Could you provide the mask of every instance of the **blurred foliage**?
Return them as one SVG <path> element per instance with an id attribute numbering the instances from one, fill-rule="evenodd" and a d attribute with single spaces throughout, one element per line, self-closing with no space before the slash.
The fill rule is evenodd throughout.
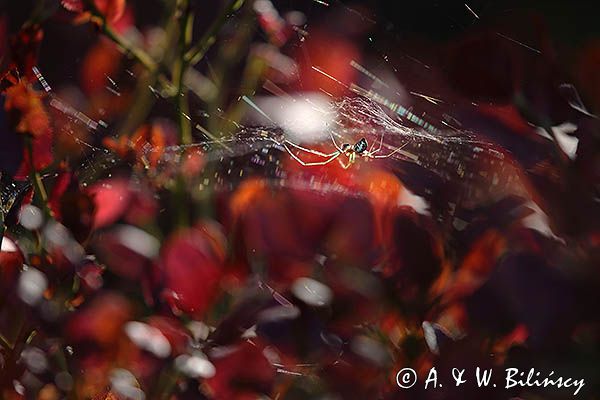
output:
<path id="1" fill-rule="evenodd" d="M 24 0 L 3 2 L 0 20 L 0 185 L 0 397 L 6 399 L 307 399 L 564 398 L 572 394 L 563 388 L 477 388 L 474 383 L 425 391 L 422 384 L 402 392 L 395 383 L 398 370 L 413 367 L 423 379 L 433 365 L 449 383 L 452 368 L 529 368 L 587 380 L 579 398 L 598 398 L 600 258 L 600 126 L 594 113 L 600 106 L 600 54 L 596 18 L 599 6 L 590 2 L 530 1 L 415 2 L 355 1 Z M 416 139 L 405 145 L 421 159 L 359 157 L 347 170 L 336 162 L 316 167 L 301 166 L 280 138 L 290 132 L 273 121 L 254 101 L 275 102 L 274 110 L 303 124 L 315 116 L 295 109 L 297 99 L 317 94 L 339 106 L 334 125 L 357 136 L 344 138 L 349 144 L 364 140 L 400 149 L 383 108 L 410 111 L 415 118 L 394 119 Z M 329 135 L 323 140 L 305 140 L 311 162 L 332 149 Z M 437 127 L 440 138 L 423 143 L 417 116 Z M 356 86 L 376 92 L 380 97 L 356 100 Z M 472 133 L 477 141 L 443 141 L 454 134 Z M 493 151 L 474 156 L 484 141 Z"/>

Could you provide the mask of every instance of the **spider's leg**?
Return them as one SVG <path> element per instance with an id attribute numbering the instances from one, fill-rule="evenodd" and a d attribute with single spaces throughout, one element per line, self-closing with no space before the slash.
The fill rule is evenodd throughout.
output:
<path id="1" fill-rule="evenodd" d="M 351 167 L 354 164 L 356 157 L 355 153 L 351 153 L 348 157 L 348 161 L 346 162 L 341 161 L 343 160 L 338 160 L 343 169 L 347 169 Z"/>
<path id="2" fill-rule="evenodd" d="M 383 147 L 383 143 L 384 139 L 385 131 L 383 131 L 381 137 L 378 148 L 377 149 L 372 152 L 374 153 L 378 153 Z"/>
<path id="3" fill-rule="evenodd" d="M 348 162 L 345 162 L 340 159 L 338 159 L 339 164 L 341 165 L 343 169 L 349 169 L 352 164 L 349 159 Z"/>
<path id="4" fill-rule="evenodd" d="M 341 153 L 337 151 L 329 155 L 325 155 L 323 156 L 328 156 L 330 157 L 326 160 L 318 162 L 306 162 L 301 159 L 295 154 L 294 154 L 284 141 L 283 145 L 286 150 L 293 159 L 299 163 L 304 166 L 316 166 L 325 165 L 333 161 L 341 155 L 343 153 Z"/>
<path id="5" fill-rule="evenodd" d="M 330 131 L 329 134 L 332 141 L 334 145 L 339 152 L 343 152 L 342 148 L 337 143 L 334 136 L 333 132 Z"/>
<path id="6" fill-rule="evenodd" d="M 289 144 L 297 149 L 313 154 L 323 157 L 330 157 L 337 153 L 339 152 L 337 151 L 328 154 L 312 149 L 307 148 L 299 145 L 288 140 L 285 140 L 285 144 Z"/>
<path id="7" fill-rule="evenodd" d="M 369 157 L 378 159 L 381 158 L 387 158 L 397 153 L 399 153 L 406 157 L 411 159 L 414 161 L 418 161 L 418 156 L 402 149 L 409 143 L 404 144 L 404 145 L 400 146 L 390 153 L 385 155 L 377 155 L 369 154 Z"/>
<path id="8" fill-rule="evenodd" d="M 370 151 L 366 154 L 364 154 L 368 157 L 371 157 L 376 154 L 382 149 L 380 148 L 377 149 L 373 151 Z"/>
<path id="9" fill-rule="evenodd" d="M 382 149 L 385 132 L 383 129 L 382 132 L 380 136 L 379 145 L 374 151 L 374 148 L 377 142 L 374 142 L 369 150 L 370 155 L 371 154 L 375 154 L 377 153 Z"/>

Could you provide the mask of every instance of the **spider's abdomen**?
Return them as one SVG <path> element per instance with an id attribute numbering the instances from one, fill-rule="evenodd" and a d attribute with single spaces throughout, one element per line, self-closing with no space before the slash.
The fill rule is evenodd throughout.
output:
<path id="1" fill-rule="evenodd" d="M 355 152 L 359 154 L 362 153 L 367 150 L 368 144 L 366 139 L 365 138 L 361 138 L 359 141 L 354 144 L 353 148 Z"/>

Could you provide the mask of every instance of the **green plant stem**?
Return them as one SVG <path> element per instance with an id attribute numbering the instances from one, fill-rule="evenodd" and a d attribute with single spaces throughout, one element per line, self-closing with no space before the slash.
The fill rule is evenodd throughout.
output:
<path id="1" fill-rule="evenodd" d="M 223 87 L 225 83 L 236 79 L 233 75 L 245 58 L 246 64 L 240 86 L 248 87 L 247 77 L 248 64 L 252 62 L 256 57 L 252 55 L 252 51 L 248 56 L 244 50 L 250 47 L 252 39 L 256 31 L 255 16 L 255 12 L 249 3 L 246 4 L 238 13 L 239 26 L 237 30 L 229 37 L 227 46 L 221 46 L 217 55 L 211 62 L 213 72 L 211 78 L 216 88 L 216 94 L 212 100 L 207 103 L 208 114 L 213 115 L 219 115 L 220 110 L 228 110 L 227 101 L 229 94 Z M 231 121 L 236 121 L 236 119 L 231 119 L 228 114 L 224 119 L 218 118 L 210 118 L 207 122 L 209 131 L 214 133 L 215 137 L 222 138 L 228 135 L 232 129 L 238 129 L 232 126 Z M 248 93 L 238 93 L 239 96 Z"/>
<path id="2" fill-rule="evenodd" d="M 41 176 L 35 167 L 34 160 L 33 148 L 31 138 L 28 139 L 26 144 L 29 157 L 30 169 L 30 175 L 34 185 L 35 190 L 34 192 L 38 197 L 38 204 L 42 209 L 46 215 L 46 217 L 52 217 L 53 214 L 49 206 L 49 201 L 46 189 L 42 181 Z"/>
<path id="3" fill-rule="evenodd" d="M 189 63 L 189 65 L 193 66 L 200 62 L 210 48 L 216 41 L 216 37 L 229 16 L 240 8 L 243 4 L 245 0 L 230 0 L 222 12 L 211 25 L 202 37 L 185 55 L 185 61 Z"/>
<path id="4" fill-rule="evenodd" d="M 177 89 L 176 105 L 178 113 L 179 138 L 181 144 L 192 144 L 192 133 L 191 122 L 189 112 L 189 104 L 187 94 L 187 90 L 185 86 L 185 72 L 189 66 L 185 58 L 185 54 L 192 40 L 192 36 L 193 14 L 190 13 L 188 7 L 189 5 L 187 0 L 179 0 L 177 6 L 177 10 L 180 22 L 180 36 L 179 41 L 180 53 L 175 63 L 174 72 L 174 84 Z"/>
<path id="5" fill-rule="evenodd" d="M 155 70 L 159 68 L 159 64 L 147 53 L 138 47 L 133 45 L 126 39 L 117 32 L 103 19 L 102 27 L 102 31 L 105 35 L 108 38 L 120 47 L 126 54 L 130 54 L 137 61 L 149 70 Z"/>
<path id="6" fill-rule="evenodd" d="M 173 365 L 169 365 L 164 367 L 159 376 L 156 384 L 155 393 L 153 393 L 153 398 L 160 400 L 165 400 L 170 399 L 176 386 L 179 374 Z"/>
<path id="7" fill-rule="evenodd" d="M 254 57 L 250 56 L 243 74 L 244 78 L 243 81 L 243 85 L 240 92 L 240 96 L 252 96 L 256 89 L 261 84 L 261 80 L 267 67 L 266 61 L 258 57 Z M 227 110 L 227 115 L 224 121 L 238 121 L 242 119 L 247 109 L 245 102 L 236 102 Z M 230 134 L 224 126 L 218 131 L 223 135 Z"/>
<path id="8" fill-rule="evenodd" d="M 178 60 L 176 67 L 177 73 L 175 83 L 177 86 L 177 94 L 176 105 L 178 114 L 177 119 L 179 130 L 179 142 L 182 144 L 192 144 L 192 122 L 190 119 L 190 113 L 187 92 L 184 84 L 185 72 L 187 66 L 184 60 Z"/>
<path id="9" fill-rule="evenodd" d="M 33 173 L 34 182 L 36 190 L 37 194 L 38 193 L 43 204 L 46 205 L 48 204 L 48 197 L 47 193 L 40 176 L 39 172 L 34 170 Z"/>
<path id="10" fill-rule="evenodd" d="M 120 47 L 127 53 L 133 56 L 134 58 L 148 69 L 151 70 L 157 69 L 158 66 L 151 56 L 141 49 L 132 45 L 109 25 L 105 17 L 96 6 L 93 0 L 83 0 L 84 4 L 95 19 L 99 20 L 102 31 L 106 36 Z"/>
<path id="11" fill-rule="evenodd" d="M 166 53 L 162 56 L 163 61 L 157 61 L 143 50 L 137 47 L 128 41 L 111 27 L 102 14 L 91 0 L 84 0 L 88 9 L 91 10 L 93 16 L 100 21 L 100 25 L 103 34 L 120 48 L 143 66 L 147 72 L 144 77 L 139 80 L 136 88 L 135 101 L 136 106 L 128 116 L 119 131 L 121 135 L 131 135 L 146 118 L 155 103 L 155 97 L 149 88 L 153 88 L 158 82 L 171 96 L 175 96 L 174 90 L 176 89 L 168 78 L 169 69 L 164 60 L 169 57 Z M 173 43 L 173 39 L 177 37 L 177 25 L 175 18 L 171 18 L 166 25 L 166 42 L 165 49 L 170 49 Z"/>
<path id="12" fill-rule="evenodd" d="M 0 335 L 0 346 L 7 350 L 12 349 L 12 348 L 13 347 L 5 337 L 1 334 Z"/>
<path id="13" fill-rule="evenodd" d="M 189 114 L 189 105 L 187 95 L 187 91 L 183 89 L 183 85 L 181 82 L 178 87 L 179 87 L 179 92 L 177 96 L 177 104 L 179 115 L 179 127 L 180 143 L 184 145 L 191 144 L 193 140 L 192 135 L 191 122 Z"/>
<path id="14" fill-rule="evenodd" d="M 175 105 L 178 115 L 177 117 L 180 143 L 184 145 L 192 143 L 192 133 L 191 122 L 189 112 L 189 105 L 185 83 L 185 72 L 188 68 L 188 64 L 184 58 L 185 54 L 191 43 L 193 20 L 193 15 L 190 13 L 188 0 L 177 0 L 176 7 L 176 12 L 179 22 L 179 45 L 177 57 L 174 64 L 173 73 L 173 82 L 177 89 Z M 178 204 L 177 224 L 181 227 L 189 225 L 189 211 L 187 207 L 187 195 L 186 186 L 183 178 L 180 174 L 176 179 L 176 184 L 174 190 L 175 199 Z"/>

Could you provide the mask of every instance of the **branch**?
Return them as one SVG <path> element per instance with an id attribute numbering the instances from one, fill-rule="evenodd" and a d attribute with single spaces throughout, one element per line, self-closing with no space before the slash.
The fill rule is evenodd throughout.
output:
<path id="1" fill-rule="evenodd" d="M 102 29 L 102 32 L 128 54 L 132 55 L 135 59 L 151 71 L 156 70 L 159 66 L 150 55 L 141 49 L 133 45 L 111 27 L 108 23 L 105 16 L 102 13 L 96 6 L 93 0 L 84 0 L 84 3 L 94 18 L 99 20 L 99 25 Z"/>
<path id="2" fill-rule="evenodd" d="M 179 138 L 181 144 L 190 144 L 192 141 L 192 134 L 191 123 L 189 115 L 189 105 L 187 95 L 187 90 L 184 84 L 185 72 L 188 66 L 188 64 L 185 58 L 185 53 L 189 47 L 192 38 L 193 15 L 188 8 L 189 5 L 187 0 L 178 0 L 178 12 L 180 15 L 180 39 L 179 37 L 180 57 L 176 62 L 174 68 L 174 84 L 177 89 L 177 98 L 176 103 L 178 114 Z"/>
<path id="3" fill-rule="evenodd" d="M 209 28 L 199 41 L 185 55 L 185 60 L 189 65 L 193 66 L 202 60 L 206 53 L 215 42 L 216 41 L 216 37 L 230 15 L 238 10 L 243 4 L 245 0 L 229 0 L 229 2 L 222 12 Z"/>
<path id="4" fill-rule="evenodd" d="M 138 62 L 145 66 L 148 70 L 152 71 L 157 69 L 159 65 L 157 64 L 151 56 L 141 49 L 134 46 L 130 43 L 122 36 L 118 33 L 103 20 L 102 26 L 104 34 L 115 43 L 120 47 L 128 54 L 132 55 Z"/>

